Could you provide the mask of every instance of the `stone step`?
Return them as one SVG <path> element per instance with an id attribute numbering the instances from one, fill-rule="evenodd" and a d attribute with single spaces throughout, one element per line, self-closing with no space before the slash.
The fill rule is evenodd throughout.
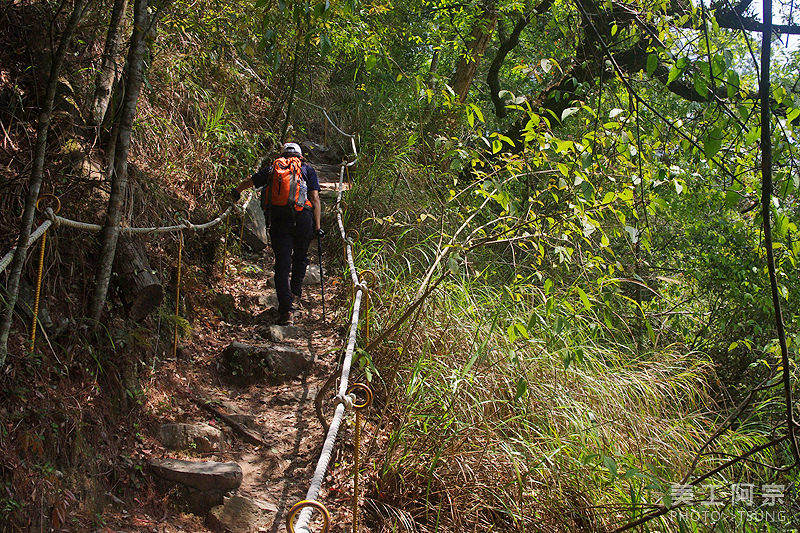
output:
<path id="1" fill-rule="evenodd" d="M 295 348 L 277 345 L 250 345 L 237 342 L 233 342 L 224 349 L 221 355 L 224 366 L 232 381 L 244 384 L 258 382 L 269 376 L 274 379 L 278 378 L 291 379 L 299 377 L 306 373 L 311 367 L 315 357 L 308 353 Z"/>
<path id="2" fill-rule="evenodd" d="M 148 462 L 151 469 L 158 477 L 201 491 L 220 490 L 224 491 L 236 489 L 241 485 L 243 476 L 242 468 L 236 462 L 190 461 L 169 458 L 165 459 L 155 459 Z"/>

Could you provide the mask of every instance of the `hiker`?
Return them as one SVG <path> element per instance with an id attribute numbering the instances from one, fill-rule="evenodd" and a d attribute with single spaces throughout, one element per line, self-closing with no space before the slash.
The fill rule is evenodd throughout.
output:
<path id="1" fill-rule="evenodd" d="M 261 194 L 266 223 L 269 228 L 270 239 L 275 258 L 274 278 L 279 307 L 277 324 L 291 324 L 296 302 L 300 300 L 303 282 L 309 262 L 308 249 L 314 237 L 320 238 L 325 234 L 321 227 L 321 208 L 319 179 L 314 168 L 302 160 L 302 150 L 298 144 L 290 142 L 282 145 L 280 157 L 272 164 L 264 167 L 230 191 L 234 201 L 238 201 L 242 191 L 252 187 L 263 187 Z"/>

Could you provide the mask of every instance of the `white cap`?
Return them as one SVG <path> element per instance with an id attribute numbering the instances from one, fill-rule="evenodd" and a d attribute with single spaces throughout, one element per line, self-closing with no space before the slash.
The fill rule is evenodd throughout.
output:
<path id="1" fill-rule="evenodd" d="M 286 143 L 282 146 L 281 152 L 282 154 L 287 153 L 293 153 L 297 155 L 302 157 L 302 151 L 300 147 L 297 143 L 290 142 Z"/>

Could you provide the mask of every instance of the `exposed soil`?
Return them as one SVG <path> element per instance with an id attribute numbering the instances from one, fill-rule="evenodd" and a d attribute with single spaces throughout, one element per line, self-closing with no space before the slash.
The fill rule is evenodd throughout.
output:
<path id="1" fill-rule="evenodd" d="M 287 381 L 271 378 L 252 384 L 236 385 L 220 366 L 220 353 L 233 341 L 256 345 L 270 342 L 268 329 L 275 315 L 264 302 L 275 292 L 267 281 L 271 274 L 263 267 L 272 264 L 270 253 L 265 257 L 233 258 L 229 260 L 228 275 L 212 288 L 215 294 L 229 294 L 234 302 L 227 321 L 220 317 L 219 309 L 202 304 L 198 297 L 194 311 L 194 328 L 191 339 L 183 342 L 177 358 L 164 366 L 160 375 L 147 385 L 147 411 L 151 416 L 161 412 L 160 422 L 204 422 L 225 430 L 228 447 L 225 452 L 201 456 L 170 453 L 163 449 L 152 435 L 144 436 L 138 459 L 145 461 L 159 456 L 210 461 L 235 461 L 243 469 L 243 483 L 236 493 L 278 509 L 273 525 L 260 530 L 274 532 L 285 531 L 285 513 L 297 502 L 304 499 L 317 464 L 325 435 L 315 414 L 314 399 L 325 381 L 336 371 L 346 329 L 340 326 L 343 311 L 334 305 L 342 300 L 341 279 L 325 274 L 327 320 L 322 320 L 322 300 L 319 286 L 305 286 L 301 312 L 295 314 L 294 324 L 301 334 L 283 342 L 309 352 L 316 358 L 311 370 L 304 378 Z M 167 494 L 163 516 L 154 516 L 128 506 L 105 515 L 105 531 L 125 532 L 140 531 L 166 532 L 189 531 L 208 531 L 202 518 L 180 512 L 180 501 L 170 501 Z M 352 429 L 343 424 L 320 498 L 332 513 L 332 531 L 339 531 L 350 522 L 350 494 L 349 471 Z M 194 400 L 212 399 L 222 411 L 254 416 L 253 430 L 266 443 L 262 447 L 246 443 L 222 421 L 199 407 Z M 333 402 L 325 401 L 325 416 L 333 414 Z M 333 397 L 337 383 L 325 397 Z M 187 300 L 196 301 L 192 294 L 186 293 Z"/>

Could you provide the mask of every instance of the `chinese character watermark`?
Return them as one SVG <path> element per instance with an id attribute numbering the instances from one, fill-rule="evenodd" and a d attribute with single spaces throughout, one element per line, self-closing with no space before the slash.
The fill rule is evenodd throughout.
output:
<path id="1" fill-rule="evenodd" d="M 684 520 L 711 522 L 719 522 L 725 514 L 725 508 L 728 508 L 728 515 L 740 522 L 781 522 L 786 520 L 787 516 L 782 506 L 785 495 L 786 485 L 778 484 L 764 484 L 760 486 L 750 483 L 737 483 L 726 486 L 710 484 L 699 486 L 688 484 L 671 484 L 668 500 L 671 506 L 676 508 L 678 517 Z M 726 487 L 729 491 L 729 496 L 724 496 Z"/>

